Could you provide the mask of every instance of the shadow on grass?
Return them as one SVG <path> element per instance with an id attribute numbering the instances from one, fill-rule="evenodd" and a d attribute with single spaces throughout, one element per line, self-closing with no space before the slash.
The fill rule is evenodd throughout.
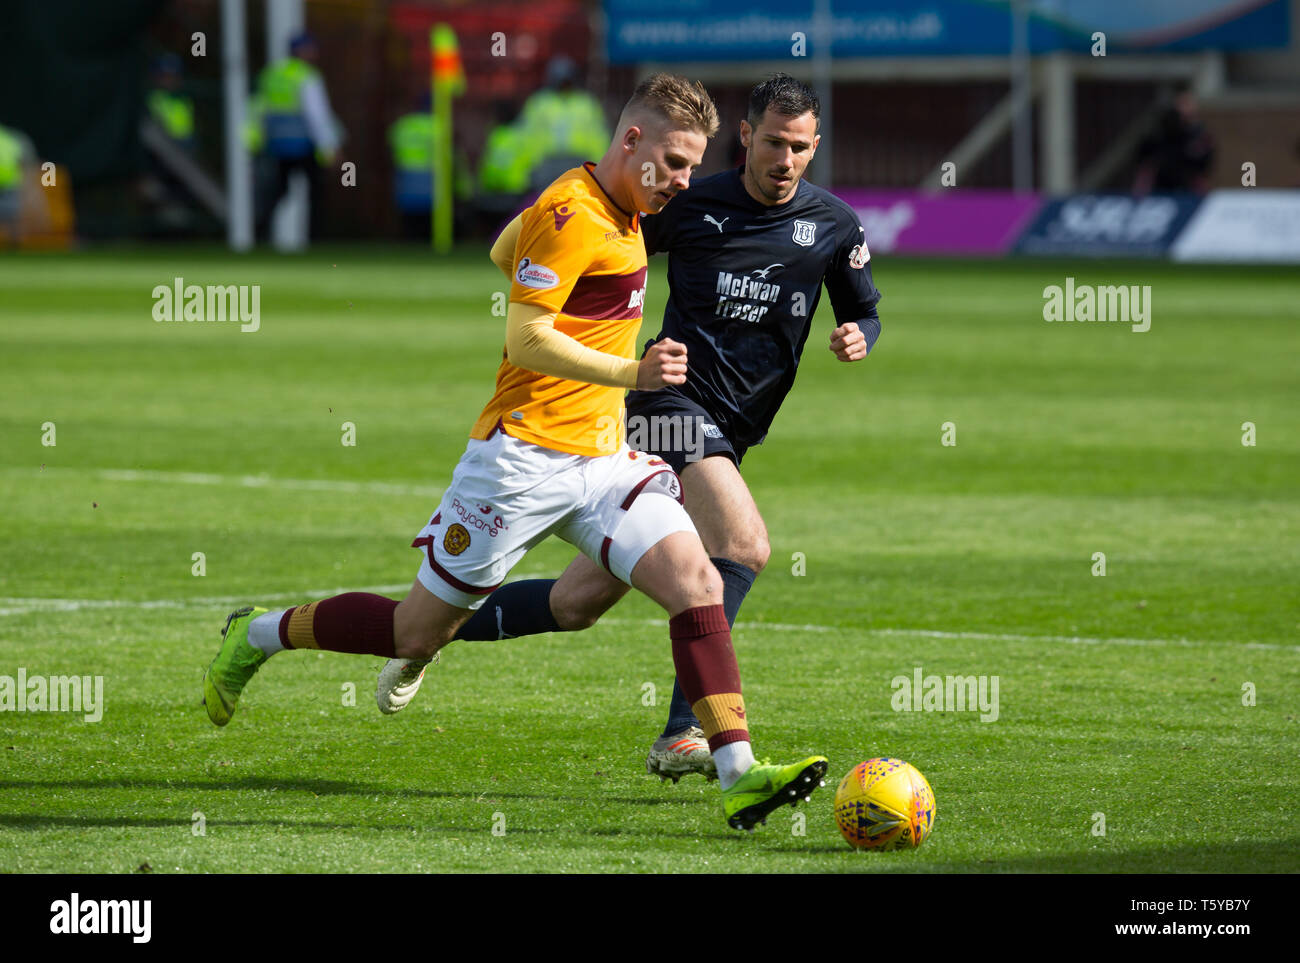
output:
<path id="1" fill-rule="evenodd" d="M 479 836 L 489 831 L 482 822 L 473 825 L 396 823 L 382 821 L 364 822 L 281 819 L 271 817 L 263 819 L 214 819 L 210 821 L 213 826 L 273 829 L 295 832 L 304 830 L 393 832 L 405 834 L 453 834 Z M 77 829 L 104 828 L 129 829 L 188 829 L 192 823 L 190 818 L 123 817 L 23 814 L 0 814 L 0 826 L 17 830 L 42 831 L 58 828 Z M 508 832 L 510 836 L 573 836 L 703 839 L 744 842 L 744 837 L 733 831 L 704 832 L 683 830 L 677 831 L 651 827 L 641 830 L 622 828 L 596 828 L 577 830 L 570 826 L 540 827 L 522 827 L 512 824 Z"/>
<path id="2" fill-rule="evenodd" d="M 626 797 L 593 795 L 575 796 L 554 794 L 502 792 L 489 788 L 478 792 L 422 789 L 418 788 L 368 785 L 334 780 L 246 776 L 237 778 L 204 780 L 186 779 L 170 780 L 148 779 L 14 780 L 0 784 L 0 791 L 15 789 L 66 790 L 147 789 L 173 792 L 250 791 L 306 792 L 316 796 L 329 795 L 371 797 L 379 796 L 391 799 L 443 799 L 467 801 L 506 800 L 531 800 L 561 803 L 609 803 L 634 806 L 685 805 L 717 805 L 716 797 Z"/>
<path id="3" fill-rule="evenodd" d="M 1138 848 L 1105 852 L 1046 854 L 1005 859 L 931 860 L 922 853 L 851 853 L 844 845 L 788 846 L 789 837 L 760 830 L 755 836 L 722 829 L 703 831 L 687 829 L 608 827 L 577 829 L 572 826 L 529 827 L 511 826 L 507 835 L 545 839 L 549 837 L 578 837 L 665 840 L 669 839 L 700 840 L 730 848 L 762 843 L 763 855 L 805 857 L 832 854 L 845 860 L 834 867 L 835 872 L 932 874 L 1161 874 L 1295 873 L 1300 839 L 1205 846 L 1182 846 Z M 365 831 L 435 837 L 451 835 L 478 837 L 488 831 L 481 822 L 472 825 L 277 819 L 273 818 L 214 820 L 214 825 L 286 832 L 319 831 Z M 0 828 L 34 831 L 89 828 L 186 830 L 192 825 L 189 818 L 175 818 L 18 814 L 0 814 Z M 678 872 L 691 872 L 689 861 Z"/>

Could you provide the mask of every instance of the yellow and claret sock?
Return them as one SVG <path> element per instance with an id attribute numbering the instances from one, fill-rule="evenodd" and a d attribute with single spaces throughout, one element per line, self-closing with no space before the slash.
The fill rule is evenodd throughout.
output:
<path id="1" fill-rule="evenodd" d="M 356 654 L 368 654 L 392 658 L 396 656 L 394 645 L 394 612 L 398 604 L 396 600 L 368 593 L 354 592 L 287 609 L 280 620 L 279 629 L 280 640 L 286 649 L 318 649 Z"/>
<path id="2" fill-rule="evenodd" d="M 674 662 L 680 686 L 700 723 L 712 752 L 716 753 L 722 746 L 737 742 L 748 742 L 750 738 L 738 667 L 724 608 L 721 604 L 688 609 L 671 618 L 669 624 Z"/>

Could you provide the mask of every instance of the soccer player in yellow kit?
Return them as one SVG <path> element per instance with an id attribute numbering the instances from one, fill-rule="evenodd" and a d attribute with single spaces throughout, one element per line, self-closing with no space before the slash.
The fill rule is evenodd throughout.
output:
<path id="1" fill-rule="evenodd" d="M 785 767 L 755 762 L 719 576 L 684 509 L 680 480 L 665 462 L 627 448 L 620 416 L 626 389 L 654 390 L 687 380 L 685 346 L 666 338 L 636 361 L 635 350 L 645 286 L 646 252 L 639 231 L 639 211 L 659 212 L 688 182 L 718 124 L 715 106 L 701 85 L 659 73 L 642 82 L 622 112 L 613 142 L 600 162 L 573 169 L 555 181 L 494 245 L 494 258 L 512 277 L 505 349 L 493 396 L 479 417 L 438 509 L 413 542 L 425 554 L 415 581 L 404 601 L 353 592 L 281 611 L 245 607 L 228 616 L 221 649 L 204 677 L 204 700 L 211 722 L 225 726 L 246 683 L 268 657 L 285 649 L 323 649 L 408 660 L 405 670 L 419 672 L 528 551 L 551 533 L 564 538 L 616 577 L 652 598 L 668 612 L 674 667 L 717 761 L 726 818 L 734 828 L 751 829 L 779 805 L 795 802 L 821 784 L 828 762 L 818 755 Z"/>

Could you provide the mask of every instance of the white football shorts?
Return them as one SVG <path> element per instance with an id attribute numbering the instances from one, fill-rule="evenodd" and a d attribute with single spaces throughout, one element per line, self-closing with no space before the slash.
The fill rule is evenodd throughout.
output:
<path id="1" fill-rule="evenodd" d="M 426 553 L 417 578 L 431 593 L 455 607 L 477 609 L 528 551 L 552 533 L 570 543 L 628 585 L 631 572 L 644 553 L 668 534 L 697 531 L 684 509 L 681 481 L 664 460 L 624 447 L 614 454 L 594 457 L 559 452 L 513 438 L 499 428 L 486 440 L 470 440 L 436 512 L 411 544 Z"/>

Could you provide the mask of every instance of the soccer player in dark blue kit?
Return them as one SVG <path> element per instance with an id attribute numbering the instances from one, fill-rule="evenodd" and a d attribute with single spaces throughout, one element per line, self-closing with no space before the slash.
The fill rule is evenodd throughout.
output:
<path id="1" fill-rule="evenodd" d="M 761 443 L 792 384 L 824 283 L 836 318 L 828 348 L 844 363 L 865 359 L 881 330 L 876 307 L 880 295 L 873 283 L 866 240 L 856 214 L 846 203 L 801 178 L 818 147 L 819 101 L 808 85 L 779 73 L 754 88 L 739 134 L 747 152 L 744 165 L 695 182 L 660 212 L 641 221 L 647 253 L 668 252 L 669 299 L 660 334 L 646 346 L 669 337 L 687 347 L 688 381 L 656 392 L 629 392 L 627 406 L 628 443 L 663 459 L 680 475 L 686 508 L 723 581 L 725 615 L 733 626 L 743 599 L 771 555 L 764 521 L 738 469 L 748 448 Z M 498 587 L 455 637 L 485 640 L 590 627 L 629 590 L 627 586 L 586 556 L 580 554 L 558 580 L 525 580 Z M 647 771 L 675 781 L 690 772 L 714 775 L 707 741 L 676 682 L 668 722 L 647 757 Z M 377 698 L 385 713 L 402 709 L 417 691 L 426 664 L 414 662 L 382 676 Z"/>

